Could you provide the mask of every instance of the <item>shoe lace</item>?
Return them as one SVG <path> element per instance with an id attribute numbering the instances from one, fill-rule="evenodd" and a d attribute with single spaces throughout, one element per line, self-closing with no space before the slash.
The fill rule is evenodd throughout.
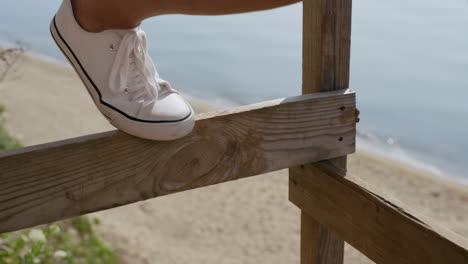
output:
<path id="1" fill-rule="evenodd" d="M 147 41 L 146 34 L 141 30 L 130 31 L 124 35 L 118 47 L 113 65 L 110 72 L 109 81 L 109 87 L 112 92 L 119 93 L 123 92 L 130 95 L 130 100 L 137 100 L 145 95 L 149 95 L 151 99 L 157 99 L 160 94 L 165 91 L 170 92 L 176 92 L 171 87 L 169 83 L 164 80 L 160 79 L 153 62 L 147 51 Z"/>

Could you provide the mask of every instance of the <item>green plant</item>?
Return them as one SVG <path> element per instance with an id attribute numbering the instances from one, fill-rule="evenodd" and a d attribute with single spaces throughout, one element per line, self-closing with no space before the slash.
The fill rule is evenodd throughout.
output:
<path id="1" fill-rule="evenodd" d="M 16 139 L 10 136 L 3 127 L 2 124 L 2 116 L 6 108 L 2 105 L 0 105 L 0 151 L 3 150 L 17 148 L 21 147 L 21 146 L 20 142 Z"/>
<path id="2" fill-rule="evenodd" d="M 111 249 L 106 246 L 97 236 L 94 232 L 93 227 L 96 223 L 91 221 L 89 217 L 82 216 L 76 218 L 34 228 L 6 234 L 0 235 L 0 264 L 30 264 L 39 263 L 50 264 L 54 263 L 59 264 L 111 264 L 120 262 Z"/>

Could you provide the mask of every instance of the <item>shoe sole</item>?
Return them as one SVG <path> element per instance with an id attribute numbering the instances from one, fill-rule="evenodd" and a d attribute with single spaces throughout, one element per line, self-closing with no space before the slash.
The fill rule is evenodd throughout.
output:
<path id="1" fill-rule="evenodd" d="M 86 72 L 74 53 L 61 35 L 57 28 L 54 17 L 51 22 L 50 26 L 50 30 L 52 37 L 59 48 L 73 67 L 83 83 L 97 108 L 106 119 L 115 127 L 129 134 L 139 137 L 154 140 L 173 140 L 183 137 L 191 132 L 194 126 L 195 116 L 190 104 L 186 104 L 190 107 L 190 113 L 184 118 L 177 120 L 157 120 L 159 121 L 137 119 L 128 115 L 122 111 L 103 101 L 99 90 Z"/>

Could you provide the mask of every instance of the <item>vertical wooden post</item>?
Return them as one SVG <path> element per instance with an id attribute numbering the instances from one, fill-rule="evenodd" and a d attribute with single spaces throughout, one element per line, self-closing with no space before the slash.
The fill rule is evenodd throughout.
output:
<path id="1" fill-rule="evenodd" d="M 351 18 L 352 0 L 303 0 L 303 86 L 302 90 L 303 94 L 349 88 L 350 39 L 351 35 Z M 301 216 L 301 264 L 342 264 L 344 253 L 344 241 L 331 231 L 317 222 L 313 217 L 302 211 Z M 331 160 L 335 165 L 346 170 L 346 156 Z M 291 169 L 289 173 L 294 173 Z"/>

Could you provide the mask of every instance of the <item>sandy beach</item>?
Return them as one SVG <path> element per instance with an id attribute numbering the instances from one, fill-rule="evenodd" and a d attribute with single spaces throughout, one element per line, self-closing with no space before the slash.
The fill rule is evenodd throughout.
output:
<path id="1" fill-rule="evenodd" d="M 150 200 L 93 214 L 103 220 L 98 230 L 109 245 L 115 248 L 125 263 L 215 263 L 219 264 L 238 263 L 299 263 L 299 210 L 288 200 L 287 169 L 263 175 Z M 5 128 L 25 145 L 39 144 L 114 129 L 98 112 L 81 82 L 72 69 L 24 55 L 11 74 L 0 85 L 0 103 L 6 106 Z M 382 195 L 412 207 L 421 215 L 461 236 L 468 238 L 468 188 L 447 180 L 359 150 L 349 158 L 349 170 L 367 182 Z M 348 246 L 345 255 L 346 263 L 369 263 L 363 256 Z M 199 100 L 192 99 L 192 103 L 198 113 L 213 110 L 213 108 Z"/>

